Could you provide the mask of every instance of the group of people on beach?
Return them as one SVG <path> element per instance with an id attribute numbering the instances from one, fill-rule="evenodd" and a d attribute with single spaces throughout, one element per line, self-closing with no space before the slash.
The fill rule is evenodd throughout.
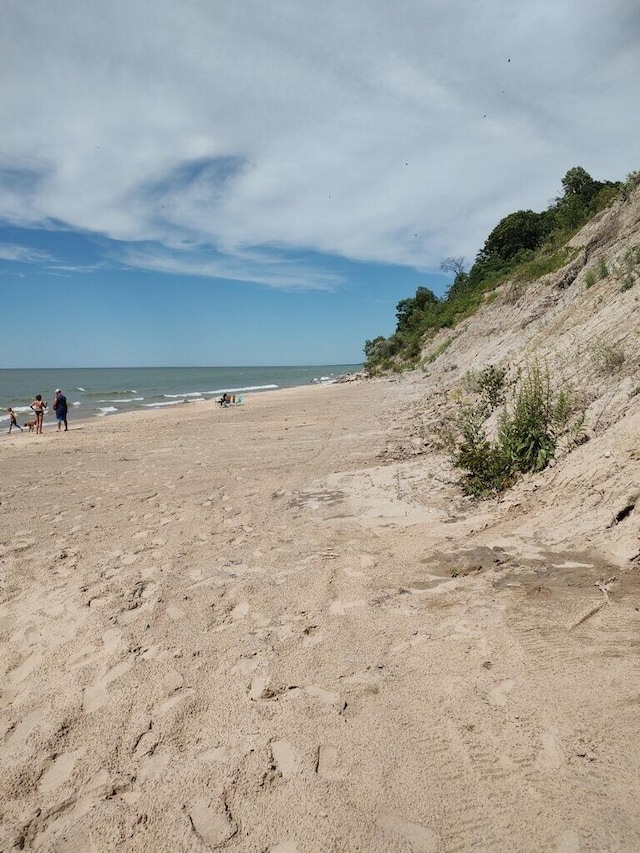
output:
<path id="1" fill-rule="evenodd" d="M 34 419 L 25 423 L 24 428 L 20 426 L 17 420 L 16 414 L 12 407 L 8 407 L 9 421 L 9 426 L 8 433 L 10 434 L 13 428 L 17 427 L 22 433 L 26 427 L 31 431 L 35 430 L 36 433 L 43 434 L 43 428 L 44 414 L 48 407 L 47 402 L 42 399 L 42 395 L 38 394 L 30 405 L 35 415 Z M 64 431 L 68 431 L 68 407 L 67 400 L 61 389 L 56 389 L 52 406 L 55 412 L 59 432 L 64 424 Z"/>
<path id="2" fill-rule="evenodd" d="M 224 392 L 222 397 L 218 398 L 216 402 L 222 407 L 228 407 L 233 406 L 240 405 L 244 403 L 244 396 L 233 393 Z"/>

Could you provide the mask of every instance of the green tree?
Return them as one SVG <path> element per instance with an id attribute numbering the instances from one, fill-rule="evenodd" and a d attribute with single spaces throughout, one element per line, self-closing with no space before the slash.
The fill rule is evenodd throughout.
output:
<path id="1" fill-rule="evenodd" d="M 546 212 L 539 213 L 529 210 L 521 210 L 504 217 L 489 235 L 478 255 L 478 260 L 483 263 L 504 263 L 514 258 L 524 251 L 533 251 L 543 242 L 550 232 L 552 225 L 551 219 Z"/>
<path id="2" fill-rule="evenodd" d="M 430 289 L 419 286 L 414 297 L 405 299 L 398 302 L 396 307 L 397 331 L 400 332 L 415 329 L 420 323 L 421 316 L 427 313 L 432 313 L 437 308 L 438 302 L 437 298 Z"/>
<path id="3" fill-rule="evenodd" d="M 442 261 L 440 267 L 442 271 L 446 272 L 453 273 L 454 278 L 447 291 L 446 298 L 449 301 L 455 300 L 455 298 L 467 290 L 469 286 L 469 275 L 465 268 L 466 265 L 464 257 L 449 257 Z"/>
<path id="4" fill-rule="evenodd" d="M 564 190 L 564 199 L 574 197 L 579 199 L 583 204 L 588 205 L 593 197 L 597 194 L 602 185 L 591 177 L 584 168 L 577 166 L 568 170 L 561 182 Z"/>

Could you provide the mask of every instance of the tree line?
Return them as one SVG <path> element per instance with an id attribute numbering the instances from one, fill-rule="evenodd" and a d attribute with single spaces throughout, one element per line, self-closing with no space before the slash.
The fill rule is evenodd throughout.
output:
<path id="1" fill-rule="evenodd" d="M 372 374 L 415 366 L 425 344 L 439 329 L 451 327 L 474 311 L 483 300 L 484 294 L 509 277 L 520 277 L 523 281 L 535 279 L 560 267 L 569 260 L 566 241 L 597 213 L 610 205 L 621 196 L 626 197 L 631 189 L 640 182 L 640 172 L 632 173 L 625 182 L 596 181 L 579 165 L 569 170 L 562 179 L 562 191 L 544 211 L 520 210 L 505 216 L 491 232 L 468 271 L 463 257 L 446 258 L 440 268 L 454 277 L 444 297 L 439 298 L 427 287 L 418 287 L 414 296 L 401 300 L 396 307 L 396 331 L 387 338 L 379 336 L 364 344 L 365 368 Z"/>

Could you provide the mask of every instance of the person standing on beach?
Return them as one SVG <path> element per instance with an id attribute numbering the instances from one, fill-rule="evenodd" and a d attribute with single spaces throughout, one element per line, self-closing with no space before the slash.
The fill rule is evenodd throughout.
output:
<path id="1" fill-rule="evenodd" d="M 43 421 L 44 413 L 47 407 L 47 403 L 43 401 L 41 395 L 38 394 L 30 406 L 36 415 L 36 433 L 43 434 Z"/>
<path id="2" fill-rule="evenodd" d="M 15 413 L 10 406 L 7 410 L 9 415 L 10 421 L 8 433 L 10 434 L 14 426 L 19 428 L 22 433 L 24 431 L 22 427 L 18 424 L 17 419 Z"/>
<path id="3" fill-rule="evenodd" d="M 67 418 L 68 409 L 67 400 L 61 389 L 56 389 L 53 405 L 56 415 L 56 419 L 58 423 L 58 432 L 61 428 L 63 422 L 64 424 L 64 431 L 67 431 L 68 427 Z"/>

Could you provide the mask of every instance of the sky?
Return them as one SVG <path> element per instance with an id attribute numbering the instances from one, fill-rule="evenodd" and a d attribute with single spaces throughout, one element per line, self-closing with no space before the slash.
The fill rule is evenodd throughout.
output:
<path id="1" fill-rule="evenodd" d="M 562 175 L 579 164 L 598 180 L 621 180 L 640 167 L 640 4 L 626 0 L 365 0 L 97 0 L 1 0 L 0 15 L 0 301 L 4 330 L 0 367 L 330 364 L 361 362 L 364 340 L 394 332 L 396 303 L 424 285 L 442 296 L 450 280 L 439 268 L 444 257 L 464 257 L 469 265 L 500 218 L 518 209 L 543 210 L 560 191 Z"/>

